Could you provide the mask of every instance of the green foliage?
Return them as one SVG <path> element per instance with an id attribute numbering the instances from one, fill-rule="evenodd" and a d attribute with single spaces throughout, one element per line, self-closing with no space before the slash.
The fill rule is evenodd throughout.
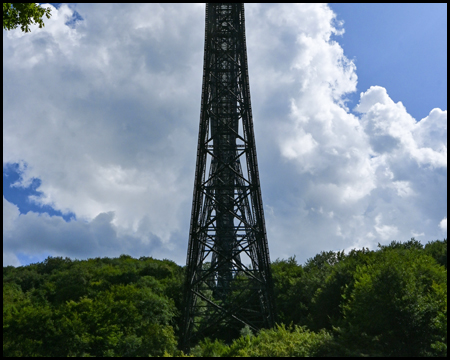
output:
<path id="1" fill-rule="evenodd" d="M 72 261 L 68 259 L 50 257 L 42 263 L 34 264 L 24 267 L 4 269 L 3 288 L 3 356 L 161 356 L 166 353 L 174 354 L 177 343 L 174 328 L 177 324 L 177 316 L 179 312 L 168 293 L 180 292 L 182 284 L 182 269 L 174 263 L 168 260 L 160 261 L 149 258 L 134 259 L 128 256 L 122 256 L 117 259 L 100 258 L 83 261 Z M 158 279 L 149 275 L 139 275 L 149 266 L 162 275 Z"/>
<path id="2" fill-rule="evenodd" d="M 347 345 L 363 349 L 362 354 L 392 356 L 419 356 L 442 355 L 446 354 L 447 331 L 447 277 L 446 270 L 440 266 L 429 256 L 422 251 L 415 249 L 398 251 L 394 250 L 380 252 L 370 259 L 366 265 L 358 266 L 354 274 L 354 288 L 347 287 L 345 293 L 346 302 L 341 305 L 345 316 L 341 326 L 347 330 L 342 338 L 347 340 Z"/>
<path id="3" fill-rule="evenodd" d="M 308 260 L 302 268 L 293 258 L 274 262 L 272 266 L 279 321 L 301 326 L 306 325 L 310 330 L 318 332 L 322 329 L 333 331 L 336 341 L 328 343 L 328 354 L 338 356 L 382 355 L 402 354 L 406 356 L 410 354 L 421 355 L 446 355 L 447 338 L 446 272 L 447 241 L 436 241 L 423 245 L 414 238 L 404 243 L 394 241 L 386 246 L 379 246 L 379 251 L 371 251 L 367 249 L 353 250 L 348 254 L 341 252 L 323 252 Z M 384 288 L 381 281 L 370 280 L 381 286 L 373 287 L 367 298 L 363 297 L 359 277 L 364 270 L 366 276 L 375 277 L 374 267 L 389 263 L 386 267 L 394 269 L 392 277 L 387 276 Z M 394 293 L 403 301 L 395 302 L 392 297 Z M 378 320 L 378 328 L 373 324 Z"/>
<path id="4" fill-rule="evenodd" d="M 403 243 L 394 241 L 374 251 L 366 249 L 343 252 L 322 252 L 301 265 L 293 258 L 273 262 L 272 267 L 279 324 L 273 329 L 264 329 L 254 334 L 249 327 L 236 326 L 235 333 L 215 339 L 204 339 L 191 350 L 189 356 L 447 356 L 447 240 L 430 242 L 424 246 L 414 239 Z M 49 257 L 44 262 L 16 268 L 9 266 L 3 268 L 3 356 L 188 356 L 176 349 L 182 309 L 183 268 L 168 260 L 157 260 L 147 257 L 136 259 L 123 255 L 118 258 L 99 258 L 82 261 L 59 257 Z M 238 277 L 231 294 L 248 301 L 247 307 L 259 306 L 242 285 L 246 279 Z"/>
<path id="5" fill-rule="evenodd" d="M 278 321 L 285 323 L 291 323 L 302 326 L 306 325 L 315 331 L 324 328 L 332 329 L 329 321 L 330 313 L 329 309 L 333 312 L 339 311 L 340 295 L 339 291 L 331 298 L 325 298 L 326 301 L 334 302 L 334 306 L 327 304 L 321 304 L 321 299 L 317 300 L 314 295 L 322 289 L 326 280 L 345 257 L 344 252 L 337 252 L 330 251 L 318 253 L 314 258 L 308 259 L 304 267 L 298 265 L 294 257 L 287 260 L 277 260 L 272 265 L 272 269 L 274 281 L 276 301 L 278 312 Z M 332 288 L 325 292 L 335 292 Z M 325 312 L 322 305 L 326 305 Z"/>
<path id="6" fill-rule="evenodd" d="M 294 256 L 286 260 L 280 260 L 278 259 L 271 264 L 272 273 L 274 284 L 274 292 L 276 299 L 277 313 L 278 321 L 285 323 L 289 323 L 293 322 L 297 324 L 305 324 L 305 320 L 308 313 L 308 297 L 302 282 L 305 278 L 304 275 L 304 271 L 301 265 L 297 264 Z"/>
<path id="7" fill-rule="evenodd" d="M 206 357 L 243 357 L 294 357 L 315 356 L 324 355 L 328 343 L 332 341 L 332 336 L 323 330 L 318 333 L 312 332 L 303 327 L 294 326 L 286 327 L 283 323 L 272 329 L 263 329 L 255 336 L 246 335 L 234 340 L 231 345 L 226 345 L 222 342 L 218 340 L 212 341 L 208 338 L 204 340 L 191 351 L 191 355 Z"/>
<path id="8" fill-rule="evenodd" d="M 409 239 L 411 240 L 402 243 L 402 242 L 393 241 L 388 245 L 381 245 L 379 242 L 378 247 L 382 250 L 386 250 L 393 249 L 400 250 L 398 249 L 410 250 L 414 249 L 421 250 L 423 249 L 423 245 L 417 240 L 414 238 Z"/>
<path id="9" fill-rule="evenodd" d="M 43 8 L 35 3 L 3 3 L 3 30 L 11 30 L 17 28 L 19 25 L 23 32 L 29 32 L 30 30 L 29 25 L 34 24 L 38 24 L 40 29 L 45 25 L 42 19 L 44 15 L 49 19 L 51 14 L 51 8 Z"/>
<path id="10" fill-rule="evenodd" d="M 447 269 L 447 240 L 446 238 L 442 241 L 438 241 L 440 240 L 433 241 L 426 244 L 424 249 L 426 253 L 434 258 L 439 264 L 443 266 Z"/>
<path id="11" fill-rule="evenodd" d="M 322 252 L 318 254 L 313 258 L 311 258 L 306 261 L 305 268 L 307 271 L 314 268 L 319 269 L 321 269 L 328 266 L 332 266 L 336 264 L 344 258 L 344 252 L 339 252 L 327 251 L 329 252 L 322 251 Z"/>
<path id="12" fill-rule="evenodd" d="M 195 357 L 216 357 L 227 356 L 226 354 L 228 349 L 228 345 L 227 347 L 222 340 L 215 339 L 213 342 L 209 338 L 205 338 L 203 341 L 192 349 L 190 355 L 193 355 Z"/>
<path id="13" fill-rule="evenodd" d="M 22 292 L 21 288 L 17 284 L 11 283 L 3 283 L 3 322 L 4 326 L 15 316 L 19 313 L 24 306 L 30 304 L 28 297 Z"/>
<path id="14" fill-rule="evenodd" d="M 341 309 L 341 305 L 343 298 L 344 290 L 348 288 L 352 289 L 354 284 L 353 275 L 357 267 L 363 265 L 373 256 L 374 252 L 367 249 L 353 250 L 346 256 L 342 253 L 340 261 L 335 263 L 328 271 L 324 280 L 319 285 L 316 291 L 312 295 L 310 309 L 308 316 L 308 324 L 311 329 L 317 331 L 321 329 L 331 330 L 334 324 L 340 321 L 343 316 Z"/>

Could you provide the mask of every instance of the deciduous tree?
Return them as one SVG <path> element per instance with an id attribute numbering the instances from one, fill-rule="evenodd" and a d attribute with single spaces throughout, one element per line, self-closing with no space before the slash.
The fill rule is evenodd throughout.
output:
<path id="1" fill-rule="evenodd" d="M 3 30 L 9 30 L 16 29 L 19 25 L 23 32 L 30 32 L 30 24 L 38 24 L 40 29 L 44 26 L 43 17 L 45 16 L 49 19 L 51 15 L 51 8 L 44 8 L 39 5 L 35 3 L 3 3 Z"/>

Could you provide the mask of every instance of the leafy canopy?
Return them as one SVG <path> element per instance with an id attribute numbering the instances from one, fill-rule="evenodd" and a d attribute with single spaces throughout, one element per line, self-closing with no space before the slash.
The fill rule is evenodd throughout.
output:
<path id="1" fill-rule="evenodd" d="M 44 27 L 44 23 L 42 19 L 44 15 L 49 19 L 51 14 L 51 8 L 43 8 L 39 5 L 35 3 L 3 3 L 3 30 L 11 30 L 16 29 L 19 25 L 23 32 L 31 32 L 29 25 L 34 24 L 38 24 L 40 28 Z"/>
<path id="2" fill-rule="evenodd" d="M 161 261 L 145 257 L 134 259 L 126 255 L 114 259 L 100 258 L 78 261 L 60 257 L 49 257 L 44 262 L 21 267 L 3 267 L 3 356 L 51 356 L 56 357 L 79 356 L 161 356 L 165 353 L 174 354 L 176 349 L 176 334 L 178 323 L 183 271 L 181 267 L 168 260 Z"/>
<path id="3" fill-rule="evenodd" d="M 235 334 L 209 339 L 205 338 L 190 349 L 188 356 L 440 356 L 447 356 L 447 239 L 430 242 L 424 246 L 414 239 L 402 243 L 394 241 L 373 251 L 368 249 L 352 250 L 348 253 L 329 251 L 323 251 L 301 265 L 292 257 L 286 260 L 276 260 L 271 264 L 279 325 L 271 329 L 264 329 L 255 333 L 246 326 Z M 81 260 L 50 256 L 43 262 L 15 268 L 11 266 L 3 267 L 3 356 L 52 356 L 56 357 L 77 356 L 187 356 L 177 349 L 184 307 L 183 300 L 184 269 L 170 260 L 157 260 L 150 257 L 133 258 L 122 254 L 119 258 L 100 258 Z M 250 301 L 247 305 L 257 308 L 260 303 Z"/>

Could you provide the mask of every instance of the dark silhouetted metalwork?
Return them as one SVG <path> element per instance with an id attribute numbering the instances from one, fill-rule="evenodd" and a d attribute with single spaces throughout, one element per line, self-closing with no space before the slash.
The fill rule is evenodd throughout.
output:
<path id="1" fill-rule="evenodd" d="M 275 319 L 273 287 L 258 170 L 250 97 L 245 34 L 244 5 L 233 3 L 215 3 L 206 5 L 206 22 L 203 79 L 199 135 L 186 273 L 186 284 L 184 296 L 185 311 L 183 316 L 183 347 L 187 349 L 200 338 L 207 337 L 232 338 L 239 334 L 239 330 L 246 325 L 253 330 L 273 326 Z"/>

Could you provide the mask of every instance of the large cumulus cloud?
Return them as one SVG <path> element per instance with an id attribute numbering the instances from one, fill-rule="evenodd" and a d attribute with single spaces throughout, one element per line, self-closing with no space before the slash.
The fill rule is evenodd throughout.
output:
<path id="1" fill-rule="evenodd" d="M 77 215 L 77 220 L 66 223 L 62 218 L 33 213 L 19 214 L 16 206 L 4 200 L 4 262 L 17 264 L 17 253 L 48 253 L 72 257 L 115 256 L 122 254 L 169 257 L 183 264 L 186 253 L 196 151 L 203 57 L 204 5 L 80 5 L 75 8 L 84 19 L 73 24 L 74 9 L 64 5 L 54 10 L 44 29 L 35 29 L 27 35 L 15 30 L 3 34 L 4 118 L 3 163 L 26 163 L 20 183 L 25 187 L 34 177 L 42 180 L 39 190 L 44 194 L 31 200 Z M 359 104 L 353 113 L 346 105 L 346 96 L 356 91 L 357 77 L 355 64 L 347 58 L 337 40 L 344 31 L 327 5 L 252 5 L 245 5 L 250 81 L 261 182 L 272 258 L 295 255 L 302 261 L 322 250 L 365 246 L 374 247 L 376 243 L 412 237 L 427 240 L 446 237 L 447 112 L 433 108 L 425 119 L 413 119 L 401 103 L 393 103 L 384 87 L 374 86 L 362 93 Z"/>

